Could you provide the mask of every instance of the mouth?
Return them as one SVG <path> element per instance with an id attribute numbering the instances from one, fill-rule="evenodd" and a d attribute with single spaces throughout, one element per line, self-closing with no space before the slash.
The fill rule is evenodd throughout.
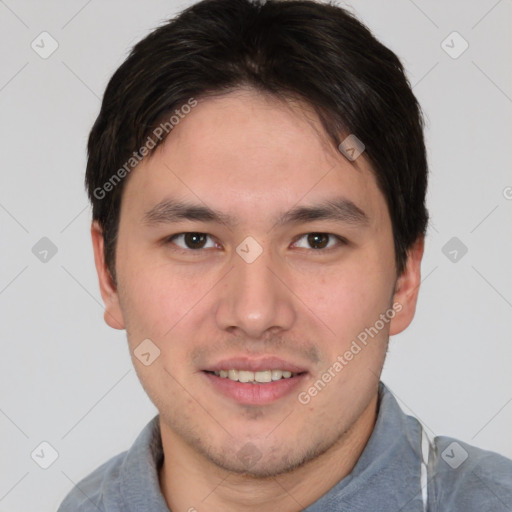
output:
<path id="1" fill-rule="evenodd" d="M 227 397 L 240 404 L 249 405 L 266 405 L 290 395 L 305 379 L 308 371 L 304 368 L 273 358 L 267 358 L 259 360 L 239 359 L 221 362 L 202 372 L 215 392 Z"/>
<path id="2" fill-rule="evenodd" d="M 293 373 L 289 371 L 277 369 L 278 370 L 265 370 L 256 372 L 243 370 L 232 369 L 228 370 L 223 370 L 206 373 L 212 373 L 216 376 L 222 378 L 226 378 L 232 381 L 244 383 L 257 384 L 261 384 L 273 382 L 283 379 L 289 379 L 299 375 L 302 373 Z"/>

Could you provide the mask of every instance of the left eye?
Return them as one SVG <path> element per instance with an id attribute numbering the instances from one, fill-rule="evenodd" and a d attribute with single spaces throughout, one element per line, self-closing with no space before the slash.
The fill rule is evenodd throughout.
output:
<path id="1" fill-rule="evenodd" d="M 331 248 L 337 244 L 333 244 L 329 245 L 330 241 L 336 241 L 339 243 L 343 243 L 343 240 L 339 237 L 335 235 L 328 233 L 309 233 L 301 236 L 294 244 L 296 246 L 300 240 L 306 240 L 306 244 L 309 244 L 309 247 L 303 245 L 301 248 L 311 249 L 316 250 L 322 249 Z"/>
<path id="2" fill-rule="evenodd" d="M 169 243 L 171 241 L 183 249 L 187 249 L 196 250 L 210 248 L 215 248 L 215 243 L 213 242 L 209 246 L 205 243 L 210 235 L 204 234 L 206 233 L 192 232 L 178 234 L 173 236 L 168 239 Z M 184 246 L 179 244 L 181 243 L 176 243 L 177 240 L 181 240 Z"/>

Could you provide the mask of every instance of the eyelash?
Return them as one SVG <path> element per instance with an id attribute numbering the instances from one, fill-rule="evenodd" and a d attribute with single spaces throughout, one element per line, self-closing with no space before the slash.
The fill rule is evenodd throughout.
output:
<path id="1" fill-rule="evenodd" d="M 297 237 L 293 243 L 295 244 L 301 239 L 310 235 L 325 235 L 330 237 L 328 244 L 329 244 L 330 240 L 334 238 L 338 241 L 338 245 L 331 247 L 316 249 L 310 248 L 305 250 L 316 252 L 314 253 L 326 253 L 337 249 L 341 246 L 348 244 L 347 240 L 335 234 L 323 232 L 308 232 Z M 211 238 L 211 236 L 206 233 L 198 232 L 182 232 L 168 237 L 164 240 L 164 244 L 174 243 L 174 240 L 180 237 L 183 237 L 188 234 L 199 235 L 203 235 Z M 200 249 L 183 248 L 178 246 L 177 252 L 186 253 L 200 253 L 209 248 L 198 248 Z"/>

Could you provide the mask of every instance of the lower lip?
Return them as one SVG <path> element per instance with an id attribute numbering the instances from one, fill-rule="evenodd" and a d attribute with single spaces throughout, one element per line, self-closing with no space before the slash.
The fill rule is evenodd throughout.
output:
<path id="1" fill-rule="evenodd" d="M 230 398 L 241 404 L 250 405 L 263 405 L 271 403 L 290 394 L 300 386 L 306 375 L 305 373 L 286 379 L 282 379 L 266 383 L 242 383 L 226 378 L 219 377 L 212 373 L 203 372 L 215 389 Z"/>

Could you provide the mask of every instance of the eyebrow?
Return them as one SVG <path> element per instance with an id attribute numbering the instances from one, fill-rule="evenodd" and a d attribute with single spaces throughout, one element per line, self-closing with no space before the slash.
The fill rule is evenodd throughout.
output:
<path id="1" fill-rule="evenodd" d="M 312 205 L 297 206 L 288 211 L 283 213 L 278 216 L 274 226 L 279 226 L 325 220 L 333 221 L 362 226 L 369 224 L 369 218 L 366 213 L 350 200 L 342 197 L 338 197 Z M 149 226 L 176 222 L 186 220 L 217 223 L 232 227 L 238 224 L 237 219 L 229 214 L 214 210 L 205 205 L 196 204 L 168 199 L 164 199 L 145 213 L 143 219 L 145 224 Z"/>

